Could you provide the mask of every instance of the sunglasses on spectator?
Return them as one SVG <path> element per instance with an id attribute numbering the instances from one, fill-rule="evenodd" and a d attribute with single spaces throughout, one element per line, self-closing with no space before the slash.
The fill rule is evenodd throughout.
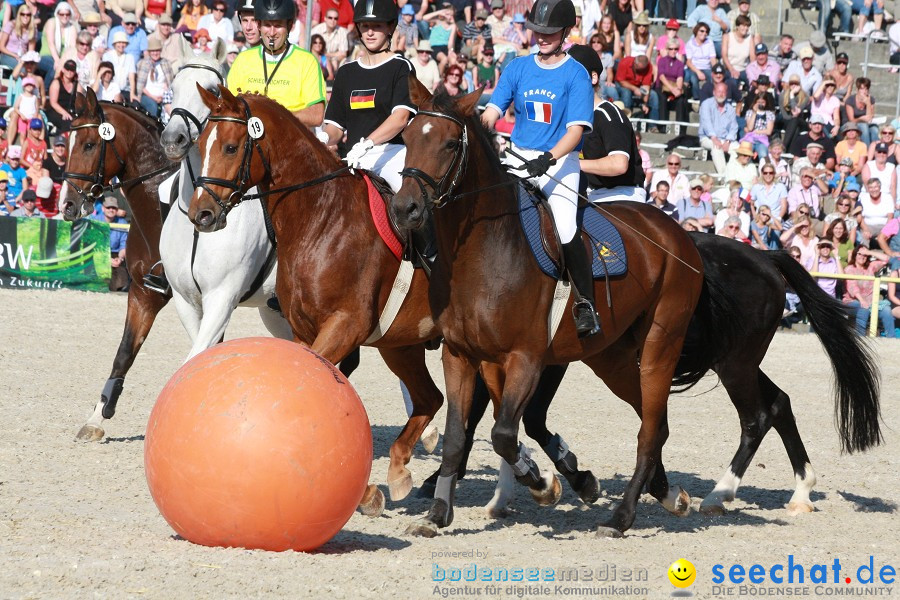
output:
<path id="1" fill-rule="evenodd" d="M 798 211 L 798 214 L 802 216 L 807 216 L 811 213 L 808 211 Z"/>
<path id="2" fill-rule="evenodd" d="M 671 166 L 679 166 L 682 164 L 679 162 L 668 162 L 667 164 Z"/>
<path id="3" fill-rule="evenodd" d="M 35 199 L 27 198 L 22 200 L 23 203 L 36 203 L 36 201 Z"/>
<path id="4" fill-rule="evenodd" d="M 71 13 L 69 12 L 60 12 L 59 11 L 58 16 L 71 16 Z"/>
<path id="5" fill-rule="evenodd" d="M 764 174 L 762 175 L 774 175 L 775 173 L 775 171 L 771 170 L 765 170 L 761 172 Z"/>
<path id="6" fill-rule="evenodd" d="M 770 218 L 771 216 L 770 214 L 766 212 L 763 212 L 759 214 L 763 217 Z"/>
<path id="7" fill-rule="evenodd" d="M 836 204 L 838 205 L 836 206 L 843 207 L 849 207 L 851 203 L 847 202 L 840 202 Z"/>
<path id="8" fill-rule="evenodd" d="M 727 229 L 732 230 L 738 230 L 739 228 L 739 226 L 733 225 L 732 226 L 728 226 Z"/>
<path id="9" fill-rule="evenodd" d="M 692 192 L 694 190 L 701 190 L 702 192 L 702 186 L 695 186 L 691 188 Z"/>
<path id="10" fill-rule="evenodd" d="M 28 17 L 29 19 L 32 15 L 32 13 L 25 12 L 21 12 L 21 10 L 18 14 L 23 17 Z"/>

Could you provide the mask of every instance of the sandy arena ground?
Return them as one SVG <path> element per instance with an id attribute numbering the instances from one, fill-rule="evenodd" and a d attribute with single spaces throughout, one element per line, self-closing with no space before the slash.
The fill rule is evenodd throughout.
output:
<path id="1" fill-rule="evenodd" d="M 812 496 L 817 512 L 791 518 L 784 507 L 795 483 L 782 444 L 774 431 L 765 439 L 727 516 L 712 518 L 693 512 L 685 518 L 672 517 L 648 495 L 639 503 L 637 522 L 624 540 L 597 539 L 592 532 L 618 501 L 634 463 L 638 419 L 581 365 L 571 368 L 551 413 L 551 428 L 563 434 L 584 464 L 600 477 L 604 495 L 596 505 L 585 508 L 567 486 L 559 505 L 540 509 L 521 488 L 510 518 L 489 520 L 482 508 L 492 495 L 497 462 L 489 443 L 490 418 L 482 423 L 470 463 L 470 475 L 458 489 L 455 523 L 434 539 L 411 539 L 402 534 L 408 523 L 428 510 L 428 501 L 415 497 L 389 504 L 384 516 L 374 520 L 355 513 L 343 531 L 316 553 L 275 553 L 196 546 L 175 536 L 152 502 L 143 472 L 143 433 L 155 397 L 189 351 L 188 340 L 171 305 L 162 312 L 128 378 L 116 417 L 106 425 L 107 440 L 86 445 L 72 440 L 92 410 L 110 368 L 124 317 L 124 295 L 2 290 L 0 298 L 6 314 L 0 325 L 0 347 L 6 388 L 0 407 L 0 598 L 361 598 L 498 597 L 668 597 L 673 590 L 665 571 L 679 557 L 692 561 L 699 575 L 691 590 L 699 598 L 783 592 L 787 585 L 716 588 L 712 581 L 713 567 L 787 564 L 789 555 L 807 569 L 807 581 L 792 593 L 814 598 L 851 590 L 843 582 L 820 588 L 808 580 L 813 564 L 832 565 L 836 557 L 856 585 L 856 569 L 872 557 L 876 573 L 886 563 L 900 568 L 897 507 L 900 413 L 900 342 L 876 341 L 883 371 L 883 404 L 886 444 L 864 455 L 842 456 L 833 424 L 829 365 L 814 335 L 777 334 L 763 367 L 788 392 L 819 481 Z M 694 510 L 722 473 L 737 446 L 739 431 L 735 410 L 711 377 L 692 395 L 671 398 L 670 437 L 663 454 L 673 482 L 681 483 L 692 495 Z M 361 368 L 352 376 L 374 426 L 376 459 L 372 480 L 384 485 L 388 448 L 405 417 L 396 381 L 373 350 L 364 349 Z M 499 594 L 483 582 L 435 583 L 434 569 L 464 568 L 474 563 L 491 569 L 588 567 L 607 582 L 500 584 Z M 255 310 L 240 309 L 233 318 L 228 338 L 257 335 L 264 331 Z M 438 466 L 438 457 L 419 451 L 410 464 L 417 484 Z M 429 353 L 429 365 L 440 386 L 442 379 L 438 353 Z M 900 586 L 870 586 L 881 596 L 898 595 Z M 647 581 L 624 581 L 626 569 L 645 573 Z M 441 557 L 446 552 L 471 553 L 474 557 Z M 543 468 L 549 463 L 541 453 L 537 460 Z"/>

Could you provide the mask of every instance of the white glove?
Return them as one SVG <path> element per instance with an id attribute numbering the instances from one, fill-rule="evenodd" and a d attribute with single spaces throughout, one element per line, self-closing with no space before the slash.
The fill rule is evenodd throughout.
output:
<path id="1" fill-rule="evenodd" d="M 350 150 L 347 154 L 344 160 L 352 170 L 359 168 L 361 159 L 370 149 L 374 147 L 374 143 L 369 138 L 361 138 Z"/>
<path id="2" fill-rule="evenodd" d="M 329 144 L 330 138 L 329 134 L 323 130 L 318 130 L 315 134 L 316 138 L 323 144 L 327 146 Z"/>

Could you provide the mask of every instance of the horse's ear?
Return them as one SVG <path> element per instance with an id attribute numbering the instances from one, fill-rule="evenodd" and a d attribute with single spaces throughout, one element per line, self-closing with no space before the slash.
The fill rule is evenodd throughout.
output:
<path id="1" fill-rule="evenodd" d="M 222 100 L 227 104 L 232 105 L 237 105 L 237 99 L 235 95 L 227 88 L 223 85 L 220 84 L 219 87 Z"/>
<path id="2" fill-rule="evenodd" d="M 214 93 L 209 91 L 202 86 L 198 82 L 196 85 L 198 91 L 203 102 L 210 110 L 214 110 L 219 103 L 219 99 Z"/>
<path id="3" fill-rule="evenodd" d="M 227 47 L 222 38 L 217 38 L 211 53 L 214 57 L 216 62 L 220 64 L 225 61 Z"/>
<path id="4" fill-rule="evenodd" d="M 94 91 L 92 87 L 87 87 L 86 94 L 86 103 L 85 107 L 87 114 L 95 114 L 97 110 L 98 100 Z"/>
<path id="5" fill-rule="evenodd" d="M 409 83 L 410 97 L 414 105 L 420 107 L 431 100 L 433 96 L 422 83 L 418 80 L 414 71 L 409 74 Z"/>
<path id="6" fill-rule="evenodd" d="M 483 86 L 464 96 L 456 101 L 456 106 L 462 115 L 466 117 L 471 116 L 474 112 L 483 93 L 485 88 Z"/>
<path id="7" fill-rule="evenodd" d="M 86 107 L 87 100 L 83 93 L 77 92 L 74 105 L 74 114 L 79 115 L 84 114 Z"/>

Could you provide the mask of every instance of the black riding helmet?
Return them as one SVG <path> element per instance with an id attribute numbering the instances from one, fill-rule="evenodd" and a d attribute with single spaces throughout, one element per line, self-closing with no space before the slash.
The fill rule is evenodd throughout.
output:
<path id="1" fill-rule="evenodd" d="M 586 45 L 573 45 L 567 51 L 570 56 L 585 67 L 588 73 L 596 72 L 599 78 L 603 71 L 603 64 L 596 52 Z"/>
<path id="2" fill-rule="evenodd" d="M 260 21 L 267 20 L 283 20 L 292 21 L 296 19 L 296 3 L 292 0 L 255 0 L 254 5 L 254 15 L 256 19 Z"/>
<path id="3" fill-rule="evenodd" d="M 372 22 L 376 23 L 380 22 L 385 23 L 397 23 L 399 10 L 394 0 L 358 0 L 354 8 L 354 23 Z"/>
<path id="4" fill-rule="evenodd" d="M 570 0 L 536 0 L 526 20 L 526 28 L 540 33 L 551 34 L 574 26 L 576 17 L 574 3 Z"/>

